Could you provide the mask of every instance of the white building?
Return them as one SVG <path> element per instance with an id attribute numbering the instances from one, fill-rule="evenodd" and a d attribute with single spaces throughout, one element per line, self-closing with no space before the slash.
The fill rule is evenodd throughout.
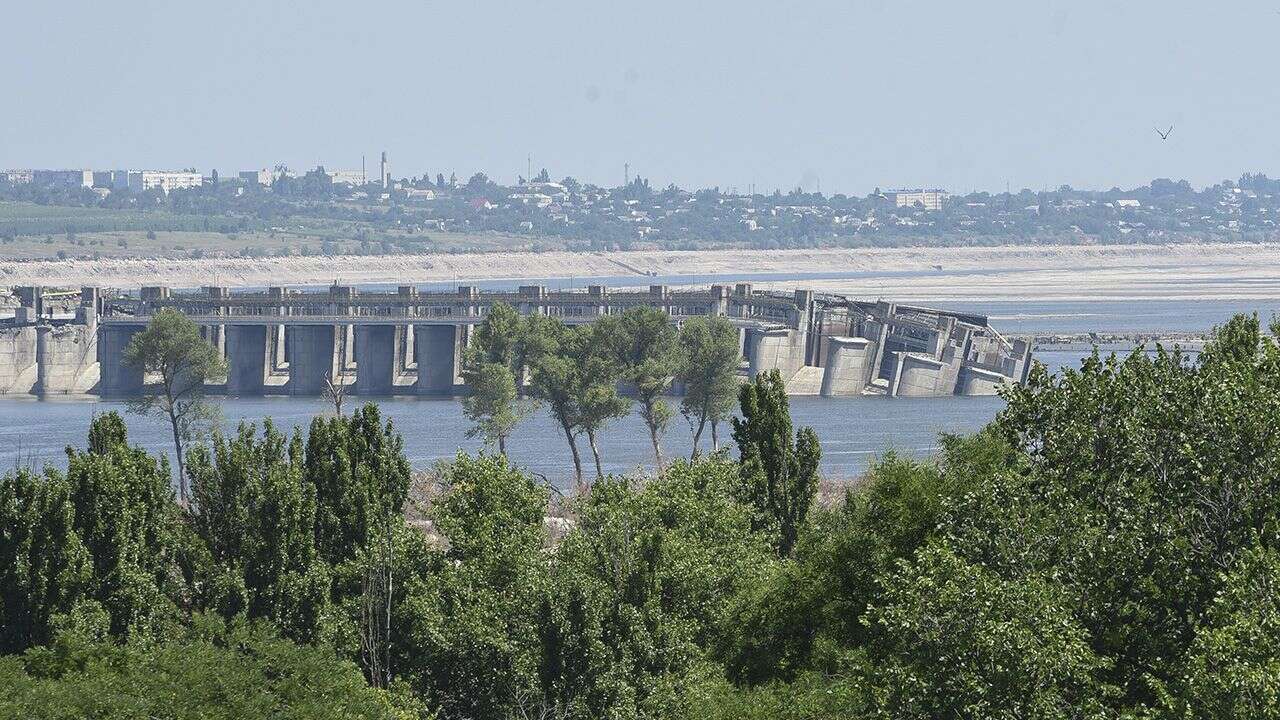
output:
<path id="1" fill-rule="evenodd" d="M 143 192 L 158 189 L 167 194 L 173 190 L 188 189 L 203 186 L 203 177 L 199 172 L 176 171 L 143 171 L 117 171 L 115 178 L 117 186 L 124 184 L 130 190 L 134 192 Z"/>
<path id="2" fill-rule="evenodd" d="M 354 186 L 352 187 L 365 185 L 366 179 L 365 171 L 346 170 L 325 170 L 326 174 L 329 178 L 331 184 L 344 184 Z"/>
<path id="3" fill-rule="evenodd" d="M 262 168 L 261 170 L 241 171 L 238 174 L 239 179 L 246 184 L 264 186 L 270 186 L 274 183 L 275 176 L 273 172 Z"/>
<path id="4" fill-rule="evenodd" d="M 886 193 L 886 197 L 895 201 L 896 207 L 908 207 L 920 204 L 927 210 L 937 211 L 942 209 L 943 204 L 948 198 L 948 193 L 940 189 L 914 189 L 912 190 L 897 190 Z"/>

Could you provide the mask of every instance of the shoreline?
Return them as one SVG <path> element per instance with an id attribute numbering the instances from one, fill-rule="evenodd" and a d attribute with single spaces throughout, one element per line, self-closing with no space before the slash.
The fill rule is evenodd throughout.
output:
<path id="1" fill-rule="evenodd" d="M 706 277 L 725 278 L 748 275 L 794 276 L 755 281 L 757 289 L 805 288 L 860 297 L 886 297 L 901 302 L 1033 300 L 1143 300 L 1186 299 L 1251 300 L 1280 298 L 1280 244 L 1210 243 L 1205 244 L 1080 246 L 1074 245 L 845 249 L 497 253 L 307 257 L 26 261 L 0 260 L 0 283 L 10 286 L 33 285 L 72 287 L 88 285 L 132 290 L 144 285 L 165 285 L 176 288 L 222 285 L 235 287 L 396 284 L 499 282 L 604 278 L 643 287 L 656 277 L 669 284 L 710 284 Z"/>

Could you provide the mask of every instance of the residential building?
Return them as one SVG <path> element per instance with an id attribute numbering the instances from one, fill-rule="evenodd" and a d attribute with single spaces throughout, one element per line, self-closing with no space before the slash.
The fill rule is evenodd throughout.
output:
<path id="1" fill-rule="evenodd" d="M 272 171 L 265 169 L 240 172 L 238 174 L 239 179 L 243 182 L 250 185 L 257 185 L 267 187 L 271 186 L 275 180 L 275 176 Z"/>
<path id="2" fill-rule="evenodd" d="M 93 186 L 93 171 L 86 169 L 77 169 L 73 170 L 33 170 L 31 183 L 43 187 L 82 188 L 88 188 Z"/>
<path id="3" fill-rule="evenodd" d="M 145 171 L 118 171 L 115 177 L 115 181 L 119 186 L 122 173 L 128 189 L 135 192 L 144 192 L 159 188 L 166 194 L 174 190 L 186 189 L 203 186 L 203 177 L 199 172 L 176 171 Z"/>
<path id="4" fill-rule="evenodd" d="M 919 189 L 907 190 L 906 189 L 887 192 L 885 197 L 894 200 L 896 207 L 908 207 L 918 205 L 922 205 L 924 209 L 934 211 L 941 210 L 944 203 L 948 197 L 948 193 L 940 189 Z"/>

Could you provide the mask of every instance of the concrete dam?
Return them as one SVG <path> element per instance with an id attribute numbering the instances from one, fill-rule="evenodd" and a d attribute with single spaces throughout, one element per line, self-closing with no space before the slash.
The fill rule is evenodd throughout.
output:
<path id="1" fill-rule="evenodd" d="M 915 397 L 994 394 L 1000 384 L 1025 381 L 1030 365 L 1030 342 L 1003 338 L 982 316 L 797 290 L 793 293 L 761 292 L 743 283 L 677 291 L 660 284 L 639 291 L 590 286 L 584 291 L 551 291 L 544 286 L 523 286 L 515 292 L 485 292 L 463 285 L 454 292 L 421 292 L 409 285 L 392 292 L 369 292 L 338 284 L 320 292 L 273 287 L 264 292 L 232 291 L 224 286 L 179 293 L 162 286 L 143 287 L 137 295 L 107 292 L 91 286 L 75 291 L 17 287 L 14 316 L 0 320 L 0 393 L 45 395 L 95 393 L 105 397 L 129 397 L 143 392 L 150 378 L 123 363 L 123 351 L 156 311 L 170 307 L 187 315 L 227 360 L 227 380 L 208 390 L 236 396 L 275 395 L 316 396 L 331 378 L 366 396 L 412 395 L 449 396 L 465 391 L 460 378 L 462 351 L 494 302 L 505 302 L 525 315 L 547 315 L 575 325 L 644 305 L 665 310 L 676 325 L 692 317 L 720 316 L 739 328 L 743 378 L 774 368 L 782 373 L 791 394 L 833 396 L 881 395 Z"/>

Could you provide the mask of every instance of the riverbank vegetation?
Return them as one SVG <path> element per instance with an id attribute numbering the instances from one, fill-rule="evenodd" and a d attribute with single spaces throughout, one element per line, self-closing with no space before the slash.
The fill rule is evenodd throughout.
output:
<path id="1" fill-rule="evenodd" d="M 566 499 L 499 454 L 461 455 L 437 470 L 430 493 L 413 485 L 399 435 L 430 428 L 394 428 L 370 404 L 347 416 L 314 419 L 307 433 L 248 426 L 187 449 L 188 504 L 174 498 L 167 461 L 130 446 L 124 422 L 112 413 L 95 418 L 85 450 L 70 449 L 67 471 L 18 469 L 0 481 L 0 715 L 32 717 L 843 718 L 1278 718 L 1280 702 L 1280 347 L 1255 318 L 1238 317 L 1219 329 L 1195 360 L 1172 350 L 1089 360 L 1054 377 L 1038 366 L 989 426 L 971 437 L 946 437 L 931 460 L 887 454 L 832 507 L 813 503 L 819 445 L 810 432 L 792 427 L 778 377 L 764 374 L 740 389 L 731 449 L 667 461 L 652 477 L 597 476 Z M 486 367 L 529 368 L 534 342 L 503 349 L 495 336 L 477 343 Z M 575 328 L 533 336 L 585 353 Z M 543 367 L 541 402 L 557 401 Z M 694 402 L 695 417 L 729 414 Z"/>

